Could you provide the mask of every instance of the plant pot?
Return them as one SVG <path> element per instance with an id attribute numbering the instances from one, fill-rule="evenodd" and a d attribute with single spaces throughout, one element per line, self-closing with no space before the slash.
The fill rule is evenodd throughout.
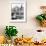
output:
<path id="1" fill-rule="evenodd" d="M 14 44 L 14 40 L 18 37 L 14 36 L 11 36 L 13 37 L 11 39 L 13 44 Z"/>
<path id="2" fill-rule="evenodd" d="M 43 27 L 46 27 L 46 20 L 43 20 L 41 23 L 42 28 Z"/>
<path id="3" fill-rule="evenodd" d="M 13 42 L 9 39 L 7 39 L 7 43 L 10 44 Z"/>

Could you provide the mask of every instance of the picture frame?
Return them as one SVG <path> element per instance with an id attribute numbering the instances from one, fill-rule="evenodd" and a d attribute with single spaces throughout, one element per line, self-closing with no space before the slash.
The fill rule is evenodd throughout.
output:
<path id="1" fill-rule="evenodd" d="M 15 0 L 17 1 L 12 1 L 11 4 L 11 11 L 10 22 L 26 22 L 27 20 L 27 4 L 25 0 Z"/>

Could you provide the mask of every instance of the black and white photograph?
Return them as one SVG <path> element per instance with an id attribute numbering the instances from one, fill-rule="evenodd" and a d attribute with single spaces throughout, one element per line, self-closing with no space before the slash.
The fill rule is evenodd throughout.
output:
<path id="1" fill-rule="evenodd" d="M 24 19 L 24 9 L 23 4 L 18 5 L 18 3 L 16 6 L 11 9 L 11 19 L 14 20 L 21 19 L 19 20 Z M 16 4 L 11 4 L 14 5 Z"/>
<path id="2" fill-rule="evenodd" d="M 25 22 L 26 20 L 26 4 L 24 3 L 12 3 L 11 6 L 11 21 L 14 22 Z"/>

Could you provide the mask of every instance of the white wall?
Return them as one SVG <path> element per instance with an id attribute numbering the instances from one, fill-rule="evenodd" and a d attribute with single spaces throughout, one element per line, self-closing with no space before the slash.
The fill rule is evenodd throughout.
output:
<path id="1" fill-rule="evenodd" d="M 46 5 L 46 0 L 27 0 L 27 22 L 26 23 L 10 23 L 10 21 L 9 21 L 9 16 L 10 16 L 10 5 L 9 2 L 10 2 L 10 0 L 0 0 L 0 32 L 1 34 L 4 32 L 4 29 L 6 25 L 15 25 L 17 28 L 19 32 L 18 35 L 21 36 L 22 33 L 24 36 L 31 36 L 31 32 L 35 32 L 36 31 L 36 29 L 43 29 L 46 30 L 46 29 L 39 26 L 38 23 L 36 21 L 35 17 L 37 14 L 40 14 L 42 12 L 40 11 L 40 6 L 42 6 L 42 5 Z M 1 32 L 2 32 L 2 33 Z"/>

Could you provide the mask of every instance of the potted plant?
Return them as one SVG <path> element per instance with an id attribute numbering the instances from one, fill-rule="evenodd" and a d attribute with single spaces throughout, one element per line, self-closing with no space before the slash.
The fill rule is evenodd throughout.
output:
<path id="1" fill-rule="evenodd" d="M 39 20 L 39 21 L 41 25 L 41 26 L 46 27 L 46 14 L 42 14 L 35 17 L 37 18 L 35 19 Z"/>
<path id="2" fill-rule="evenodd" d="M 5 33 L 5 34 L 8 38 L 9 39 L 8 42 L 10 42 L 12 37 L 15 36 L 17 36 L 18 31 L 17 30 L 15 26 L 6 26 Z"/>
<path id="3" fill-rule="evenodd" d="M 42 6 L 40 7 L 42 11 L 42 14 L 36 16 L 36 19 L 39 20 L 40 23 L 42 27 L 46 27 L 46 6 Z"/>

